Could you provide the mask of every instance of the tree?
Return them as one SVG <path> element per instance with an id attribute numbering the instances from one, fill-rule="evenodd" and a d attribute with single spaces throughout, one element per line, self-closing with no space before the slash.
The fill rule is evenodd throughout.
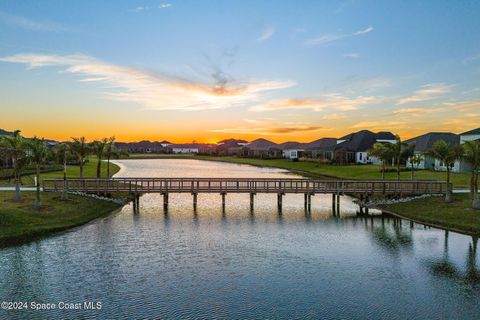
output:
<path id="1" fill-rule="evenodd" d="M 381 168 L 382 176 L 382 180 L 385 180 L 385 175 L 386 167 L 385 169 L 386 162 L 390 160 L 392 157 L 392 153 L 390 149 L 386 147 L 386 145 L 382 143 L 376 143 L 372 146 L 374 147 L 368 151 L 368 155 L 372 157 L 374 157 L 381 161 L 382 165 L 382 170 Z"/>
<path id="2" fill-rule="evenodd" d="M 412 180 L 415 180 L 415 170 L 418 170 L 418 168 L 420 164 L 423 160 L 423 156 L 420 154 L 414 154 L 414 155 L 410 157 L 410 161 L 412 172 Z"/>
<path id="3" fill-rule="evenodd" d="M 472 201 L 472 209 L 480 209 L 480 202 L 478 196 L 478 172 L 480 168 L 480 141 L 468 141 L 463 144 L 464 154 L 464 158 L 467 162 L 471 164 L 472 170 L 471 174 L 470 189 Z"/>
<path id="4" fill-rule="evenodd" d="M 411 147 L 409 147 L 406 143 L 401 141 L 401 138 L 397 135 L 395 137 L 396 139 L 396 143 L 393 143 L 385 144 L 385 147 L 391 151 L 389 152 L 394 160 L 397 168 L 397 180 L 400 180 L 400 172 L 401 161 L 407 158 L 408 158 L 409 154 L 413 151 Z"/>
<path id="5" fill-rule="evenodd" d="M 80 178 L 83 178 L 83 170 L 84 162 L 86 158 L 90 152 L 90 148 L 84 136 L 81 137 L 77 138 L 71 137 L 72 141 L 68 143 L 70 151 L 73 153 L 79 162 L 80 168 Z"/>
<path id="6" fill-rule="evenodd" d="M 15 183 L 15 201 L 21 201 L 20 184 L 20 180 L 21 172 L 24 168 L 28 160 L 26 156 L 25 146 L 26 148 L 25 139 L 21 136 L 20 130 L 16 130 L 11 136 L 4 136 L 0 142 L 6 153 L 12 160 L 14 177 Z"/>
<path id="7" fill-rule="evenodd" d="M 67 181 L 67 160 L 69 149 L 67 144 L 65 143 L 60 143 L 62 144 L 57 144 L 54 148 L 54 154 L 57 160 L 63 164 L 63 185 L 62 200 L 67 200 L 68 198 Z"/>
<path id="8" fill-rule="evenodd" d="M 447 180 L 447 189 L 445 197 L 445 202 L 452 202 L 450 184 L 450 173 L 451 169 L 454 165 L 455 161 L 462 157 L 463 153 L 463 148 L 458 145 L 453 146 L 448 144 L 442 140 L 438 140 L 432 145 L 431 149 L 426 152 L 426 154 L 440 161 L 444 164 L 446 168 Z"/>
<path id="9" fill-rule="evenodd" d="M 91 148 L 93 152 L 97 157 L 97 161 L 96 177 L 99 178 L 101 177 L 101 163 L 106 150 L 106 147 L 108 143 L 108 139 L 104 137 L 104 139 L 93 141 L 91 144 Z"/>
<path id="10" fill-rule="evenodd" d="M 115 146 L 115 137 L 113 136 L 109 138 L 106 146 L 107 164 L 107 177 L 110 178 L 110 163 L 111 157 L 117 154 Z"/>
<path id="11" fill-rule="evenodd" d="M 28 152 L 29 161 L 35 165 L 36 187 L 35 209 L 41 209 L 40 188 L 40 166 L 45 163 L 47 157 L 48 151 L 46 143 L 44 139 L 40 139 L 35 136 L 27 142 Z"/>

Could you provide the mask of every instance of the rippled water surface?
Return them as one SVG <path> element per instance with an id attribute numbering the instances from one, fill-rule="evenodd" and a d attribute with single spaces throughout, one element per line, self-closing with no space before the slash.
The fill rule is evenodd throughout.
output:
<path id="1" fill-rule="evenodd" d="M 38 319 L 49 318 L 235 318 L 390 319 L 478 319 L 480 315 L 480 272 L 477 261 L 476 240 L 466 236 L 386 217 L 365 217 L 357 215 L 357 208 L 348 197 L 342 197 L 340 216 L 332 216 L 330 195 L 315 195 L 311 214 L 304 213 L 302 195 L 287 195 L 284 199 L 283 213 L 279 214 L 276 207 L 276 195 L 257 195 L 254 213 L 249 212 L 249 194 L 227 194 L 226 212 L 222 212 L 220 195 L 199 194 L 197 214 L 193 212 L 191 195 L 171 194 L 168 214 L 164 214 L 161 195 L 142 195 L 140 213 L 134 215 L 131 205 L 127 205 L 118 213 L 61 235 L 18 247 L 0 249 L 0 299 L 9 301 L 66 302 L 101 301 L 102 310 L 56 310 L 17 312 L 0 310 L 0 318 Z M 126 160 L 117 162 L 123 166 L 117 177 L 291 177 L 286 171 L 240 165 L 188 160 Z"/>

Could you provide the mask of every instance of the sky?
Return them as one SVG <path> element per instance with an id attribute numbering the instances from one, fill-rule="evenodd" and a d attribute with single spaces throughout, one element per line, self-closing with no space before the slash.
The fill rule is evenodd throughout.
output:
<path id="1" fill-rule="evenodd" d="M 480 126 L 480 2 L 476 1 L 245 1 L 139 1 L 28 1 L 0 0 L 0 128 L 8 130 L 20 129 L 25 136 L 37 136 L 61 140 L 83 135 L 91 140 L 115 135 L 118 141 L 159 140 L 212 143 L 226 138 L 255 139 L 261 137 L 277 142 L 290 141 L 308 142 L 323 137 L 338 137 L 358 130 L 391 131 L 405 139 L 431 131 L 463 132 Z"/>

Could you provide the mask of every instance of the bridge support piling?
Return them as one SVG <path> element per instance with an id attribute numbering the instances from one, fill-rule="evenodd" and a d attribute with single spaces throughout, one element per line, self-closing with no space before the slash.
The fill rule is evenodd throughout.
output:
<path id="1" fill-rule="evenodd" d="M 198 193 L 194 193 L 196 192 L 192 193 L 193 199 L 193 208 L 195 212 L 197 209 L 197 201 Z"/>
<path id="2" fill-rule="evenodd" d="M 277 204 L 278 210 L 281 214 L 282 211 L 283 203 L 282 204 L 283 200 L 283 195 L 285 194 L 281 193 L 278 193 L 277 196 Z"/>
<path id="3" fill-rule="evenodd" d="M 332 196 L 332 209 L 334 216 L 336 212 L 336 194 L 333 193 Z"/>
<path id="4" fill-rule="evenodd" d="M 255 193 L 250 193 L 250 211 L 252 211 L 253 213 L 254 209 L 254 201 Z"/>
<path id="5" fill-rule="evenodd" d="M 304 195 L 304 207 L 306 211 L 308 207 L 308 196 L 306 192 Z"/>
<path id="6" fill-rule="evenodd" d="M 336 209 L 338 215 L 340 212 L 340 194 L 337 194 L 336 197 L 337 197 L 336 202 Z"/>
<path id="7" fill-rule="evenodd" d="M 169 198 L 169 194 L 167 193 L 162 193 L 163 197 L 163 203 L 164 211 L 167 211 L 168 209 Z"/>
<path id="8" fill-rule="evenodd" d="M 224 193 L 221 193 L 222 201 L 222 213 L 225 213 L 226 201 L 226 193 L 222 192 Z"/>

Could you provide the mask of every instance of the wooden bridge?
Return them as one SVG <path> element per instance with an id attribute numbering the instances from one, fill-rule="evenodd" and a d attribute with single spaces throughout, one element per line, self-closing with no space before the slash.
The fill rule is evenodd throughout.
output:
<path id="1" fill-rule="evenodd" d="M 282 197 L 286 194 L 304 194 L 306 208 L 311 206 L 311 196 L 318 194 L 332 194 L 332 206 L 338 206 L 340 195 L 351 194 L 363 198 L 367 198 L 373 195 L 394 196 L 433 194 L 444 194 L 447 190 L 447 183 L 442 181 L 372 180 L 330 180 L 308 179 L 270 178 L 116 178 L 106 179 L 85 178 L 81 179 L 43 179 L 43 191 L 49 191 L 60 192 L 66 190 L 70 192 L 95 193 L 103 193 L 126 192 L 134 195 L 134 205 L 138 207 L 139 195 L 146 193 L 161 193 L 164 198 L 164 207 L 168 206 L 168 193 L 189 193 L 193 195 L 194 208 L 196 208 L 198 193 L 221 193 L 223 207 L 225 207 L 225 197 L 227 193 L 249 193 L 251 209 L 253 210 L 254 202 L 254 194 L 259 193 L 277 193 L 277 203 L 280 210 L 282 206 Z"/>

